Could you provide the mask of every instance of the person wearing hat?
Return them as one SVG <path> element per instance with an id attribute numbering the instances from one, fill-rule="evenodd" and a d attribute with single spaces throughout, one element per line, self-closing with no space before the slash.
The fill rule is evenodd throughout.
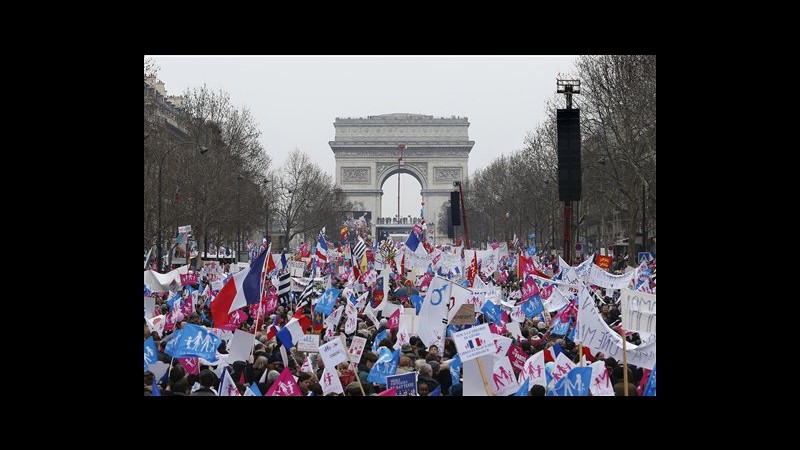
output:
<path id="1" fill-rule="evenodd" d="M 267 363 L 268 370 L 274 370 L 280 373 L 283 369 L 283 362 L 281 356 L 277 353 L 272 353 L 268 358 L 268 365 Z"/>

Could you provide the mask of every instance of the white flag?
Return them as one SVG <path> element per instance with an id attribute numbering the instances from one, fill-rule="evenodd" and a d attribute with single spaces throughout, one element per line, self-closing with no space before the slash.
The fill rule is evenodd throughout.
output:
<path id="1" fill-rule="evenodd" d="M 225 370 L 220 388 L 219 396 L 241 396 L 229 372 L 230 371 Z"/>
<path id="2" fill-rule="evenodd" d="M 330 393 L 343 393 L 343 389 L 340 381 L 336 371 L 330 366 L 326 365 L 323 372 L 320 382 L 324 395 L 328 395 Z"/>

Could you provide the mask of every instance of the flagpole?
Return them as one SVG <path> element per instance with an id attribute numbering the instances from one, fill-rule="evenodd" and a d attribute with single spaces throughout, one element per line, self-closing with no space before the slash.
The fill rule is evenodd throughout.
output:
<path id="1" fill-rule="evenodd" d="M 483 365 L 481 359 L 479 358 L 481 357 L 477 358 L 477 362 L 484 385 L 486 391 L 488 396 L 494 396 L 494 394 L 489 386 L 488 380 L 486 377 Z"/>
<path id="2" fill-rule="evenodd" d="M 583 362 L 583 361 L 582 342 L 578 344 L 579 362 L 579 367 L 584 367 Z"/>
<path id="3" fill-rule="evenodd" d="M 171 376 L 172 364 L 174 360 L 174 357 L 172 357 L 170 363 L 169 371 L 168 376 L 169 379 Z"/>
<path id="4" fill-rule="evenodd" d="M 267 252 L 262 268 L 262 272 L 261 276 L 260 285 L 259 297 L 257 311 L 257 316 L 256 320 L 254 324 L 253 337 L 251 344 L 250 354 L 249 357 L 252 357 L 254 353 L 254 348 L 256 340 L 256 334 L 258 331 L 258 327 L 261 313 L 262 301 L 264 294 L 264 283 L 267 275 L 265 272 L 268 265 L 268 259 L 266 258 L 271 258 L 271 241 L 268 247 L 263 251 Z"/>

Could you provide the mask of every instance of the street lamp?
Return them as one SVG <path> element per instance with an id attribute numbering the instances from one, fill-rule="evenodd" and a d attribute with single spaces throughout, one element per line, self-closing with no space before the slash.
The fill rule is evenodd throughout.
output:
<path id="1" fill-rule="evenodd" d="M 269 206 L 269 199 L 267 195 L 268 184 L 272 181 L 264 177 L 263 183 L 265 190 L 265 237 L 270 243 L 271 240 L 269 236 L 269 212 L 268 214 Z"/>
<path id="2" fill-rule="evenodd" d="M 400 223 L 400 176 L 401 174 L 399 170 L 398 171 L 398 211 L 397 213 L 398 223 Z M 405 147 L 404 143 L 397 146 L 399 151 L 398 164 L 400 170 L 403 166 L 402 153 Z"/>
<path id="3" fill-rule="evenodd" d="M 169 154 L 175 149 L 182 145 L 191 144 L 198 145 L 199 147 L 200 155 L 205 153 L 209 150 L 204 146 L 192 141 L 185 142 L 180 142 L 170 147 L 162 156 L 159 165 L 158 198 L 158 222 L 157 226 L 158 230 L 157 261 L 157 266 L 159 271 L 163 271 L 162 264 L 162 231 L 161 227 L 162 209 L 162 174 L 163 164 Z"/>

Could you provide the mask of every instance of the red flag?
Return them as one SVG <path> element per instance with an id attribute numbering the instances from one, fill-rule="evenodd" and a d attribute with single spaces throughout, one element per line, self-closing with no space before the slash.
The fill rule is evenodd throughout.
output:
<path id="1" fill-rule="evenodd" d="M 297 319 L 304 333 L 305 333 L 308 327 L 312 326 L 312 320 L 303 314 L 302 309 L 298 308 L 295 312 L 293 318 Z"/>
<path id="2" fill-rule="evenodd" d="M 479 270 L 477 260 L 477 253 L 478 252 L 474 251 L 474 255 L 472 263 L 468 269 L 467 273 L 467 277 L 470 283 L 470 286 L 474 286 L 474 281 L 475 277 Z"/>

